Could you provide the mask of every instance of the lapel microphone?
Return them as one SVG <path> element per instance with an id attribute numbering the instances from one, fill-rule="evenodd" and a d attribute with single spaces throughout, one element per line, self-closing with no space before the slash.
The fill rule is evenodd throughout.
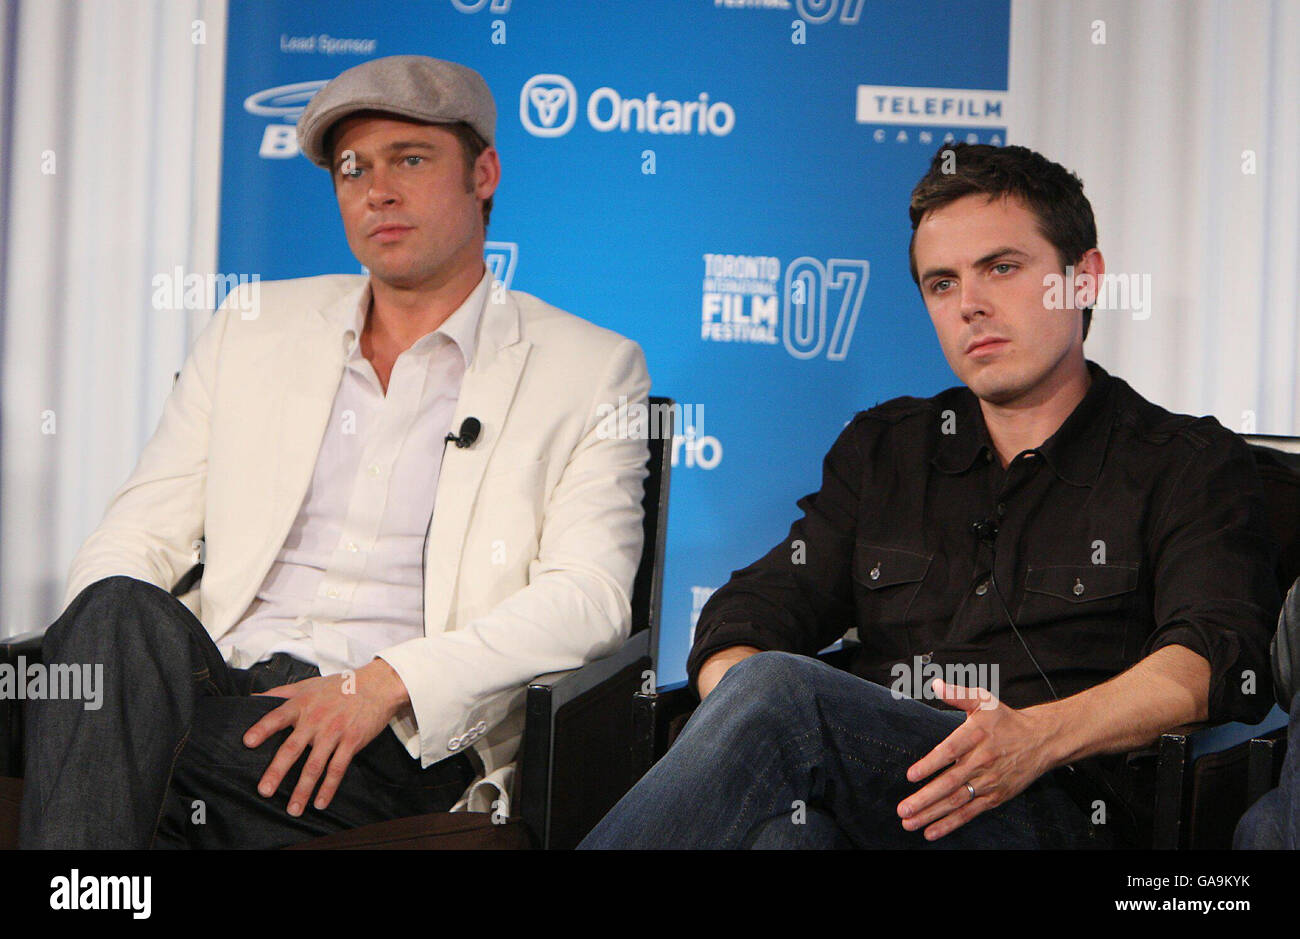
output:
<path id="1" fill-rule="evenodd" d="M 469 448 L 478 438 L 481 431 L 481 424 L 479 420 L 473 417 L 468 417 L 462 422 L 458 434 L 450 433 L 444 438 L 444 442 L 454 442 L 457 448 Z"/>

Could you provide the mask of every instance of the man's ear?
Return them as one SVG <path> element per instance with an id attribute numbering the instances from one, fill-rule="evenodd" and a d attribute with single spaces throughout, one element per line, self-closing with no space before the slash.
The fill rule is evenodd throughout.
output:
<path id="1" fill-rule="evenodd" d="M 476 158 L 473 173 L 474 192 L 480 200 L 486 200 L 493 195 L 499 184 L 501 176 L 501 170 L 498 153 L 494 147 L 489 146 Z"/>
<path id="2" fill-rule="evenodd" d="M 1095 307 L 1105 269 L 1104 259 L 1099 250 L 1094 248 L 1088 250 L 1074 265 L 1072 288 L 1074 292 L 1074 308 L 1080 310 Z"/>

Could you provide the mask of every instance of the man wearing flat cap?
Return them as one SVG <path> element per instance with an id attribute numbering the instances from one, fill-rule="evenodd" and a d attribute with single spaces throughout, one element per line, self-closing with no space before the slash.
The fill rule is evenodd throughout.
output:
<path id="1" fill-rule="evenodd" d="M 483 262 L 485 229 L 500 175 L 492 95 L 480 74 L 460 65 L 419 56 L 394 56 L 351 68 L 320 89 L 297 124 L 303 154 L 330 172 L 348 243 L 369 276 L 331 275 L 253 285 L 258 296 L 231 296 L 199 336 L 139 463 L 73 561 L 63 613 L 45 635 L 46 663 L 103 663 L 103 707 L 54 700 L 29 705 L 20 844 L 32 847 L 276 847 L 388 819 L 463 808 L 506 816 L 526 683 L 538 674 L 571 667 L 614 651 L 629 632 L 631 585 L 642 547 L 641 496 L 647 453 L 644 441 L 603 435 L 608 414 L 645 401 L 650 379 L 638 344 L 493 281 Z M 202 543 L 205 563 L 197 600 L 171 596 Z"/>

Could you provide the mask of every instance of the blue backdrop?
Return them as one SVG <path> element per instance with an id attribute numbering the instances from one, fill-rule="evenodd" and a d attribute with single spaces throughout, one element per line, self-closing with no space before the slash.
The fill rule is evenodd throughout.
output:
<path id="1" fill-rule="evenodd" d="M 819 486 L 821 459 L 852 413 L 900 394 L 930 395 L 954 383 L 908 271 L 908 195 L 944 139 L 1004 142 L 1010 0 L 867 2 L 863 0 L 428 0 L 399 4 L 231 0 L 229 18 L 219 269 L 276 278 L 361 270 L 348 250 L 327 174 L 297 154 L 292 129 L 307 100 L 328 78 L 371 57 L 414 53 L 452 59 L 481 71 L 496 96 L 503 180 L 495 200 L 487 253 L 498 278 L 640 342 L 658 393 L 688 404 L 693 424 L 675 441 L 659 686 L 680 685 L 695 618 L 708 593 L 783 537 L 796 512 L 795 499 Z"/>

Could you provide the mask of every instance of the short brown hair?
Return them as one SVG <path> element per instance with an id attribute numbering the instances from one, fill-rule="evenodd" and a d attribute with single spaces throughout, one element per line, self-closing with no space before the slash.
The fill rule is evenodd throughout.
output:
<path id="1" fill-rule="evenodd" d="M 488 147 L 486 140 L 466 122 L 458 122 L 453 124 L 439 125 L 455 135 L 460 143 L 464 164 L 467 184 L 472 188 L 472 178 L 474 167 L 478 158 Z M 484 230 L 488 227 L 494 196 L 489 196 L 483 203 L 482 207 Z"/>
<path id="2" fill-rule="evenodd" d="M 459 142 L 465 169 L 465 177 L 467 189 L 472 189 L 472 176 L 474 167 L 478 158 L 488 146 L 486 140 L 466 122 L 428 125 L 441 127 L 456 136 Z M 342 120 L 335 122 L 326 132 L 323 138 L 323 149 L 334 158 L 335 134 Z M 494 198 L 490 196 L 483 202 L 482 211 L 484 229 L 487 229 Z M 399 120 L 410 120 L 399 115 L 391 115 L 381 111 L 372 112 L 355 112 L 346 116 L 352 117 L 362 114 L 373 114 L 377 116 L 392 117 Z M 337 179 L 331 169 L 331 175 L 337 185 Z"/>
<path id="3" fill-rule="evenodd" d="M 1088 251 L 1097 247 L 1097 235 L 1094 214 L 1079 177 L 1062 166 L 1025 147 L 956 143 L 943 145 L 933 158 L 929 169 L 912 191 L 909 209 L 912 231 L 908 254 L 913 281 L 920 285 L 914 250 L 916 228 L 926 214 L 973 193 L 985 193 L 990 199 L 1012 195 L 1020 199 L 1037 218 L 1040 232 L 1056 249 L 1062 269 L 1077 262 Z M 1091 307 L 1083 311 L 1082 330 L 1086 339 L 1091 319 Z"/>

